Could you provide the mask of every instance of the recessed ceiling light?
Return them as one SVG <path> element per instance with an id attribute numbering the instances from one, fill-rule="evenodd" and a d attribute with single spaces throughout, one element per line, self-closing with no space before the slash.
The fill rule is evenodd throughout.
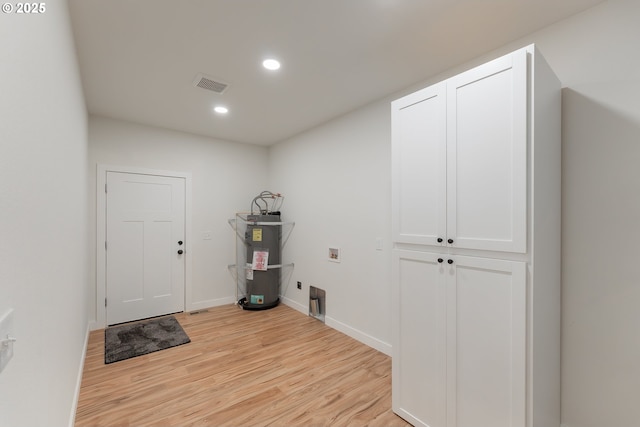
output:
<path id="1" fill-rule="evenodd" d="M 263 61 L 263 67 L 269 70 L 278 70 L 281 66 L 280 62 L 274 59 L 267 59 Z"/>
<path id="2" fill-rule="evenodd" d="M 229 109 L 223 106 L 216 106 L 214 109 L 215 112 L 219 114 L 227 114 Z"/>

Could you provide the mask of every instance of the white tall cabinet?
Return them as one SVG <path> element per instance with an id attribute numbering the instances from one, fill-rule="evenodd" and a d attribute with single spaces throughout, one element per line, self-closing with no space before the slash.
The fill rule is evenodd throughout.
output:
<path id="1" fill-rule="evenodd" d="M 560 82 L 533 44 L 449 79 L 392 102 L 392 231 L 394 240 L 393 259 L 393 410 L 415 426 L 444 427 L 551 427 L 560 425 Z"/>

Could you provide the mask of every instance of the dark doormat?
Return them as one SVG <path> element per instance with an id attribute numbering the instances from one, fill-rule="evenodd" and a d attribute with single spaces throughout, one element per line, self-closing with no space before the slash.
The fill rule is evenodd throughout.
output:
<path id="1" fill-rule="evenodd" d="M 174 316 L 169 316 L 146 321 L 127 324 L 112 327 L 105 329 L 105 364 L 111 363 L 150 353 L 161 350 L 184 344 L 189 343 L 190 339 L 184 331 Z"/>

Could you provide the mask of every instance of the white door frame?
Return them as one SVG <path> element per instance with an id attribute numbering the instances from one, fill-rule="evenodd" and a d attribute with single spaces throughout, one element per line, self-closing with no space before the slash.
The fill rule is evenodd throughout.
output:
<path id="1" fill-rule="evenodd" d="M 127 167 L 97 164 L 96 193 L 97 208 L 96 253 L 96 320 L 95 329 L 106 328 L 106 309 L 105 305 L 106 291 L 106 251 L 105 247 L 106 235 L 106 194 L 105 189 L 107 172 L 115 172 L 184 178 L 185 182 L 185 240 L 186 244 L 185 273 L 185 298 L 184 305 L 186 311 L 192 311 L 192 258 L 190 254 L 192 237 L 191 226 L 192 184 L 192 173 L 149 169 L 133 167 Z"/>

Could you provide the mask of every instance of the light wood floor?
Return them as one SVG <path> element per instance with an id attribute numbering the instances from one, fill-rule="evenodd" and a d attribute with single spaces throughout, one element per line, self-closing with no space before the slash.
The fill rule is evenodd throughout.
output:
<path id="1" fill-rule="evenodd" d="M 94 331 L 90 334 L 75 426 L 386 426 L 410 426 L 391 411 L 391 362 L 389 357 L 283 304 L 273 309 L 262 311 L 245 311 L 233 305 L 217 307 L 198 314 L 181 313 L 175 316 L 191 339 L 189 344 L 110 364 L 104 365 L 104 330 Z"/>

